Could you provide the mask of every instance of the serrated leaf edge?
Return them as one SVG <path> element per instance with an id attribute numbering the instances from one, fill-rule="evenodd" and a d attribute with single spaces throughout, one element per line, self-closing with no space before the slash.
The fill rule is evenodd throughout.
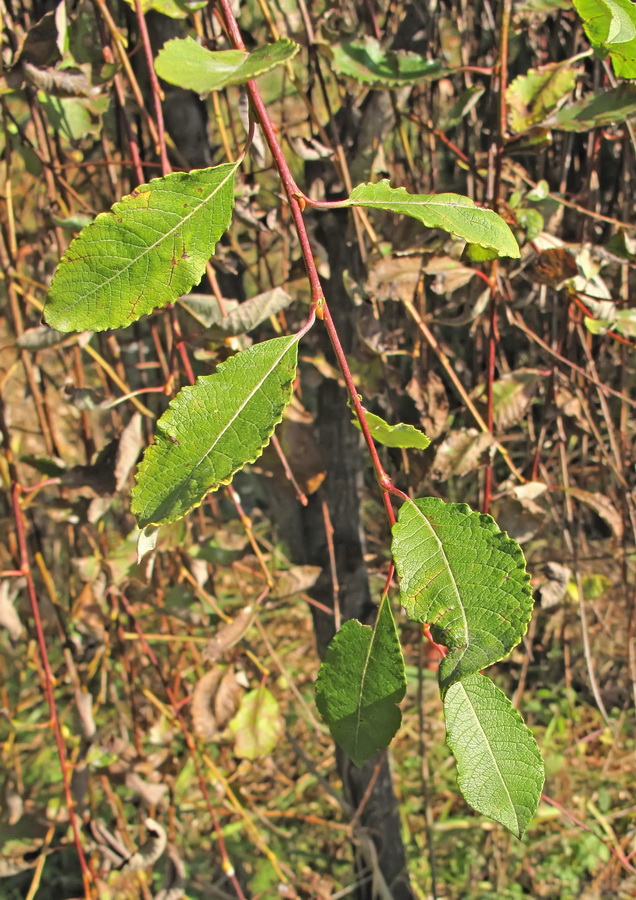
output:
<path id="1" fill-rule="evenodd" d="M 163 525 L 178 521 L 194 509 L 198 508 L 209 494 L 223 485 L 230 484 L 235 474 L 246 465 L 253 463 L 260 457 L 270 441 L 276 427 L 282 420 L 285 408 L 291 400 L 292 390 L 290 386 L 289 397 L 278 417 L 274 419 L 270 433 L 253 457 L 246 459 L 239 465 L 225 478 L 213 483 L 199 501 L 195 503 L 187 510 L 178 516 L 156 521 L 150 520 L 138 519 L 140 528 L 145 528 L 151 525 Z M 295 334 L 290 337 L 289 342 L 264 376 L 247 397 L 242 408 L 238 410 L 221 433 L 217 437 L 214 443 L 191 470 L 186 481 L 186 485 L 194 472 L 207 458 L 223 435 L 260 388 L 265 380 L 270 376 L 285 355 L 294 344 L 298 342 L 299 336 Z M 137 516 L 141 515 L 141 511 L 135 512 L 135 492 L 146 469 L 152 463 L 146 453 L 137 469 L 135 476 L 135 485 L 132 492 L 131 512 Z M 218 365 L 216 372 L 208 376 L 201 376 L 206 380 L 214 377 L 227 366 L 227 361 Z M 157 430 L 160 426 L 163 416 L 157 421 Z M 188 385 L 183 390 L 195 387 L 195 385 Z M 155 445 L 150 445 L 149 450 Z M 175 398 L 181 396 L 177 394 Z"/>
<path id="2" fill-rule="evenodd" d="M 213 192 L 194 206 L 190 212 L 178 220 L 177 224 L 164 233 L 151 245 L 147 245 L 139 255 L 132 259 L 121 269 L 104 281 L 102 281 L 88 292 L 76 297 L 72 307 L 76 308 L 78 304 L 86 302 L 88 298 L 122 276 L 132 266 L 136 264 L 145 257 L 193 216 L 199 212 L 206 204 L 212 200 L 234 175 L 240 165 L 240 161 L 230 164 L 220 164 L 231 168 L 225 178 L 215 186 Z M 126 196 L 112 206 L 110 210 L 101 213 L 88 225 L 79 234 L 71 243 L 63 255 L 58 268 L 74 259 L 68 255 L 77 247 L 77 243 L 85 239 L 85 232 L 98 222 L 102 223 L 104 219 L 116 216 L 119 212 L 126 213 L 131 211 L 125 207 Z M 157 188 L 156 182 L 163 182 L 171 176 L 162 176 L 138 187 L 134 190 L 140 194 L 150 192 L 154 183 Z M 57 330 L 60 330 L 50 323 L 45 304 L 44 319 Z M 55 285 L 55 276 L 49 290 L 49 297 Z M 198 173 L 206 170 L 193 170 Z M 50 299 L 55 302 L 54 298 Z"/>

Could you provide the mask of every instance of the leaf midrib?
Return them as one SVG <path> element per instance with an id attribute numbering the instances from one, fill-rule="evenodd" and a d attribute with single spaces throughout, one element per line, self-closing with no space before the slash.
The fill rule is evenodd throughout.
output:
<path id="1" fill-rule="evenodd" d="M 76 297 L 75 303 L 70 305 L 76 305 L 83 302 L 97 292 L 103 289 L 113 281 L 120 278 L 129 268 L 137 263 L 157 247 L 193 216 L 199 212 L 205 205 L 214 198 L 236 171 L 239 164 L 235 162 L 226 177 L 214 188 L 213 192 L 199 202 L 191 212 L 179 219 L 175 226 L 165 232 L 151 245 L 147 245 L 142 253 L 130 260 L 128 264 L 106 280 L 101 282 L 89 292 Z M 142 193 L 152 192 L 152 188 L 148 185 L 148 190 Z M 153 189 L 162 191 L 161 187 Z M 127 210 L 128 214 L 134 210 Z M 110 215 L 115 215 L 111 210 Z M 153 211 L 160 212 L 158 209 Z"/>
<path id="2" fill-rule="evenodd" d="M 432 527 L 426 516 L 417 504 L 410 500 L 408 502 L 412 505 L 418 514 L 422 519 L 434 540 L 436 541 L 444 560 L 451 579 L 462 615 L 466 640 L 466 645 L 463 653 L 467 652 L 470 646 L 470 635 L 465 607 L 462 601 L 461 593 L 448 557 L 444 549 L 444 545 Z"/>
<path id="3" fill-rule="evenodd" d="M 464 693 L 466 700 L 469 705 L 478 728 L 481 733 L 489 754 L 499 777 L 515 819 L 518 833 L 520 829 L 520 825 L 515 806 L 496 758 L 491 748 L 491 744 L 485 732 L 475 708 L 465 687 L 460 680 L 459 686 Z"/>
<path id="4" fill-rule="evenodd" d="M 253 388 L 248 395 L 237 409 L 232 417 L 226 424 L 224 428 L 219 432 L 214 441 L 189 472 L 188 476 L 178 489 L 176 493 L 180 493 L 186 489 L 194 475 L 213 451 L 221 439 L 237 418 L 246 407 L 256 393 L 279 364 L 281 360 L 291 347 L 298 339 L 296 335 L 292 335 L 288 343 L 267 371 Z"/>

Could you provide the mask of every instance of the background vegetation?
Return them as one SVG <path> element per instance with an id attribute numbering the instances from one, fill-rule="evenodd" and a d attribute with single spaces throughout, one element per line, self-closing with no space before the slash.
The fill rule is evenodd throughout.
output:
<path id="1" fill-rule="evenodd" d="M 316 258 L 366 406 L 390 421 L 417 424 L 434 442 L 426 451 L 383 450 L 383 462 L 400 488 L 486 508 L 524 548 L 538 603 L 527 637 L 496 673 L 538 738 L 548 770 L 543 804 L 523 843 L 466 809 L 457 790 L 435 682 L 436 653 L 413 623 L 401 626 L 409 679 L 401 729 L 392 747 L 392 771 L 411 883 L 387 884 L 382 863 L 382 808 L 371 822 L 364 816 L 384 769 L 374 763 L 361 798 L 314 707 L 313 684 L 325 640 L 368 578 L 371 598 L 380 597 L 391 539 L 375 483 L 364 465 L 332 355 L 315 332 L 303 343 L 295 400 L 265 456 L 183 522 L 162 529 L 155 555 L 137 564 L 137 531 L 129 500 L 132 471 L 158 416 L 179 387 L 254 341 L 301 326 L 309 297 L 301 256 L 269 157 L 258 141 L 241 179 L 236 219 L 196 293 L 123 331 L 62 336 L 39 324 L 48 283 L 63 251 L 80 228 L 138 184 L 164 172 L 234 160 L 245 142 L 239 86 L 204 97 L 155 81 L 147 60 L 172 36 L 196 35 L 215 48 L 228 47 L 215 8 L 173 0 L 142 4 L 83 0 L 67 4 L 3 4 L 2 177 L 0 405 L 2 499 L 0 561 L 3 798 L 0 828 L 0 897 L 60 900 L 73 897 L 246 897 L 629 898 L 636 892 L 633 782 L 636 690 L 633 455 L 634 359 L 634 162 L 632 38 L 619 41 L 623 69 L 590 53 L 590 37 L 569 0 L 338 4 L 250 1 L 239 12 L 245 42 L 254 47 L 283 34 L 303 44 L 298 58 L 258 80 L 297 180 L 315 200 L 343 198 L 357 182 L 384 178 L 418 192 L 458 191 L 499 210 L 520 240 L 521 260 L 466 260 L 462 243 L 412 221 L 363 211 L 307 214 Z M 281 286 L 252 328 L 229 328 L 227 317 L 237 304 Z M 358 514 L 365 534 L 355 564 L 343 558 L 358 539 Z"/>

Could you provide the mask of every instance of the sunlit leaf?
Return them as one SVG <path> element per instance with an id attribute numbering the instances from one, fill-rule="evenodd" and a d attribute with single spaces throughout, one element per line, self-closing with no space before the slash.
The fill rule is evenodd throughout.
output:
<path id="1" fill-rule="evenodd" d="M 316 700 L 319 711 L 329 727 L 335 741 L 358 766 L 362 766 L 378 750 L 387 747 L 401 724 L 401 712 L 397 705 L 404 696 L 406 688 L 404 665 L 400 644 L 389 602 L 386 597 L 381 604 L 374 629 L 355 620 L 346 621 L 330 643 L 316 683 Z"/>
<path id="2" fill-rule="evenodd" d="M 379 443 L 389 447 L 425 450 L 430 444 L 430 439 L 419 429 L 409 424 L 399 423 L 395 425 L 389 425 L 383 418 L 365 410 L 364 414 L 366 422 L 374 439 Z M 359 420 L 355 416 L 351 421 L 361 431 Z"/>
<path id="3" fill-rule="evenodd" d="M 624 78 L 636 78 L 636 7 L 631 0 L 573 0 L 574 6 L 582 20 L 585 32 L 597 55 L 602 59 L 609 56 L 616 76 Z"/>
<path id="4" fill-rule="evenodd" d="M 477 811 L 499 822 L 518 838 L 522 837 L 537 809 L 544 781 L 544 767 L 535 739 L 507 697 L 485 676 L 475 673 L 450 686 L 444 698 L 444 708 L 447 730 L 447 742 L 457 761 L 459 787 L 466 801 Z"/>
<path id="5" fill-rule="evenodd" d="M 235 736 L 234 752 L 237 757 L 252 760 L 268 755 L 275 749 L 284 731 L 284 721 L 280 713 L 277 700 L 266 687 L 262 686 L 246 694 L 241 703 L 238 712 L 228 725 Z"/>
<path id="6" fill-rule="evenodd" d="M 214 374 L 199 378 L 195 384 L 182 389 L 158 421 L 154 444 L 148 448 L 137 472 L 137 482 L 132 495 L 132 511 L 138 518 L 141 527 L 175 521 L 200 504 L 208 493 L 229 482 L 236 471 L 259 456 L 281 418 L 285 407 L 291 399 L 297 359 L 297 337 L 293 335 L 264 342 L 243 351 L 219 366 Z"/>
<path id="7" fill-rule="evenodd" d="M 510 126 L 514 132 L 521 132 L 543 121 L 550 112 L 567 98 L 576 83 L 577 71 L 571 65 L 559 63 L 531 69 L 525 74 L 519 76 L 512 81 L 507 90 L 506 97 L 508 105 Z"/>
<path id="8" fill-rule="evenodd" d="M 492 210 L 478 207 L 467 197 L 455 194 L 418 195 L 409 193 L 403 188 L 392 188 L 386 179 L 374 184 L 369 183 L 358 185 L 351 193 L 347 205 L 383 210 L 416 218 L 429 228 L 439 228 L 456 235 L 468 242 L 495 249 L 499 256 L 519 257 L 518 245 L 508 225 Z"/>
<path id="9" fill-rule="evenodd" d="M 393 533 L 392 552 L 400 579 L 400 600 L 410 618 L 430 625 L 434 640 L 450 649 L 440 665 L 439 680 L 443 690 L 456 681 L 505 657 L 525 633 L 532 612 L 533 600 L 523 554 L 518 544 L 501 531 L 490 516 L 474 512 L 466 504 L 446 503 L 439 499 L 430 497 L 406 502 L 402 505 Z"/>
<path id="10" fill-rule="evenodd" d="M 251 53 L 240 50 L 209 51 L 190 37 L 173 39 L 164 44 L 155 61 L 155 70 L 160 77 L 172 84 L 201 93 L 220 90 L 230 85 L 242 84 L 264 73 L 294 57 L 301 47 L 288 38 L 281 38 L 274 43 L 261 46 Z"/>
<path id="11" fill-rule="evenodd" d="M 234 177 L 238 164 L 232 163 L 186 173 L 174 173 L 142 185 L 113 206 L 110 212 L 101 214 L 74 239 L 62 258 L 52 281 L 44 312 L 46 322 L 58 331 L 91 329 L 96 331 L 128 325 L 140 317 L 188 292 L 200 279 L 219 239 L 229 226 L 234 202 Z"/>

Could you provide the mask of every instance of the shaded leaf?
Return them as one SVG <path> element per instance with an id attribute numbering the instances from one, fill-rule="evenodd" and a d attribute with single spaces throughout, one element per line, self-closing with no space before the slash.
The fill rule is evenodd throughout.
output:
<path id="1" fill-rule="evenodd" d="M 376 87 L 395 87 L 406 84 L 411 84 L 426 80 L 434 80 L 443 77 L 449 70 L 439 62 L 426 59 L 419 54 L 402 50 L 384 50 L 375 38 L 367 37 L 365 39 L 337 44 L 330 48 L 333 69 L 336 73 L 350 77 L 364 84 Z"/>
<path id="2" fill-rule="evenodd" d="M 429 446 L 431 441 L 423 432 L 412 425 L 401 423 L 390 425 L 379 416 L 364 410 L 364 415 L 371 434 L 375 441 L 388 447 L 409 448 L 423 450 Z M 361 431 L 361 426 L 356 416 L 351 421 Z"/>
<path id="3" fill-rule="evenodd" d="M 402 505 L 393 533 L 392 552 L 400 580 L 400 600 L 410 618 L 430 625 L 434 640 L 450 649 L 440 665 L 439 678 L 441 689 L 505 657 L 525 633 L 532 611 L 533 601 L 523 554 L 518 544 L 502 532 L 490 516 L 474 512 L 465 504 L 445 503 L 439 499 L 430 497 L 406 502 Z"/>
<path id="4" fill-rule="evenodd" d="M 180 19 L 185 18 L 193 12 L 206 6 L 207 0 L 141 0 L 142 11 L 144 14 L 152 10 L 174 19 Z M 135 11 L 136 9 L 136 4 L 135 0 L 125 0 L 123 1 Z"/>
<path id="5" fill-rule="evenodd" d="M 544 766 L 534 737 L 508 699 L 486 676 L 474 674 L 450 686 L 443 701 L 447 730 L 447 742 L 457 761 L 459 787 L 466 801 L 477 811 L 499 822 L 518 838 L 522 837 L 538 807 L 544 780 Z"/>
<path id="6" fill-rule="evenodd" d="M 586 132 L 599 127 L 603 127 L 624 122 L 628 118 L 636 115 L 636 84 L 630 83 L 624 83 L 615 88 L 594 94 L 588 94 L 575 103 L 569 104 L 550 116 L 543 124 L 555 130 L 578 132 Z"/>
<path id="7" fill-rule="evenodd" d="M 503 431 L 520 422 L 525 416 L 533 400 L 543 375 L 539 370 L 525 369 L 519 369 L 506 374 L 494 382 L 492 387 L 493 395 L 493 413 L 495 425 L 498 430 Z M 485 394 L 485 386 L 479 392 L 480 396 Z"/>
<path id="8" fill-rule="evenodd" d="M 229 482 L 237 470 L 260 456 L 292 395 L 292 385 L 296 370 L 298 338 L 294 335 L 264 342 L 247 349 L 219 365 L 215 374 L 197 379 L 196 383 L 181 390 L 158 421 L 154 444 L 148 448 L 137 472 L 137 482 L 132 493 L 132 511 L 138 518 L 140 527 L 175 521 L 200 504 L 208 493 Z"/>
<path id="9" fill-rule="evenodd" d="M 420 420 L 423 426 L 425 433 L 435 440 L 445 431 L 448 417 L 449 405 L 448 399 L 444 385 L 441 379 L 433 370 L 429 368 L 423 381 L 414 376 L 406 386 L 405 390 L 413 400 L 420 415 Z"/>
<path id="10" fill-rule="evenodd" d="M 334 739 L 356 765 L 361 766 L 379 750 L 388 745 L 400 726 L 401 714 L 398 705 L 407 690 L 403 657 L 389 601 L 385 597 L 380 606 L 374 629 L 353 619 L 346 621 L 330 643 L 316 682 L 316 700 L 318 708 Z"/>
<path id="11" fill-rule="evenodd" d="M 220 316 L 211 325 L 210 330 L 213 336 L 216 332 L 224 337 L 236 336 L 250 331 L 269 318 L 289 306 L 293 298 L 281 288 L 277 287 L 257 295 L 239 304 L 226 315 Z"/>
<path id="12" fill-rule="evenodd" d="M 200 280 L 217 241 L 229 226 L 233 208 L 234 180 L 237 164 L 232 163 L 186 173 L 173 173 L 140 186 L 106 213 L 102 213 L 74 239 L 62 258 L 52 281 L 44 312 L 46 322 L 58 331 L 91 329 L 98 330 L 126 326 L 144 314 L 175 300 Z"/>
<path id="13" fill-rule="evenodd" d="M 452 475 L 460 476 L 472 471 L 481 464 L 483 453 L 493 445 L 493 437 L 488 433 L 479 431 L 475 429 L 452 430 L 437 449 L 430 476 L 435 480 L 444 481 Z"/>
<path id="14" fill-rule="evenodd" d="M 258 689 L 248 692 L 244 697 L 237 714 L 229 723 L 229 727 L 235 736 L 234 754 L 240 758 L 253 760 L 271 753 L 279 742 L 284 730 L 284 722 L 280 714 L 278 702 L 267 688 L 261 685 Z"/>
<path id="15" fill-rule="evenodd" d="M 430 228 L 440 228 L 469 242 L 495 249 L 499 256 L 519 257 L 518 245 L 508 225 L 492 210 L 478 207 L 467 197 L 455 194 L 418 195 L 409 193 L 403 188 L 392 188 L 386 179 L 374 184 L 362 184 L 354 188 L 346 205 L 377 209 L 414 217 Z"/>
<path id="16" fill-rule="evenodd" d="M 524 75 L 519 76 L 510 83 L 506 92 L 509 114 L 510 127 L 514 132 L 519 133 L 543 121 L 559 104 L 565 100 L 575 85 L 578 73 L 572 66 L 565 63 L 557 63 L 531 69 Z"/>
<path id="17" fill-rule="evenodd" d="M 170 39 L 158 53 L 155 62 L 155 70 L 160 77 L 172 84 L 201 93 L 220 90 L 230 85 L 242 84 L 264 73 L 294 57 L 301 47 L 289 38 L 281 38 L 273 43 L 259 47 L 251 53 L 240 50 L 209 51 L 191 37 Z"/>
<path id="18" fill-rule="evenodd" d="M 607 496 L 599 492 L 592 492 L 576 488 L 567 488 L 568 493 L 582 503 L 586 505 L 591 509 L 605 522 L 612 532 L 615 537 L 620 540 L 623 536 L 624 528 L 623 518 L 621 514 Z"/>

